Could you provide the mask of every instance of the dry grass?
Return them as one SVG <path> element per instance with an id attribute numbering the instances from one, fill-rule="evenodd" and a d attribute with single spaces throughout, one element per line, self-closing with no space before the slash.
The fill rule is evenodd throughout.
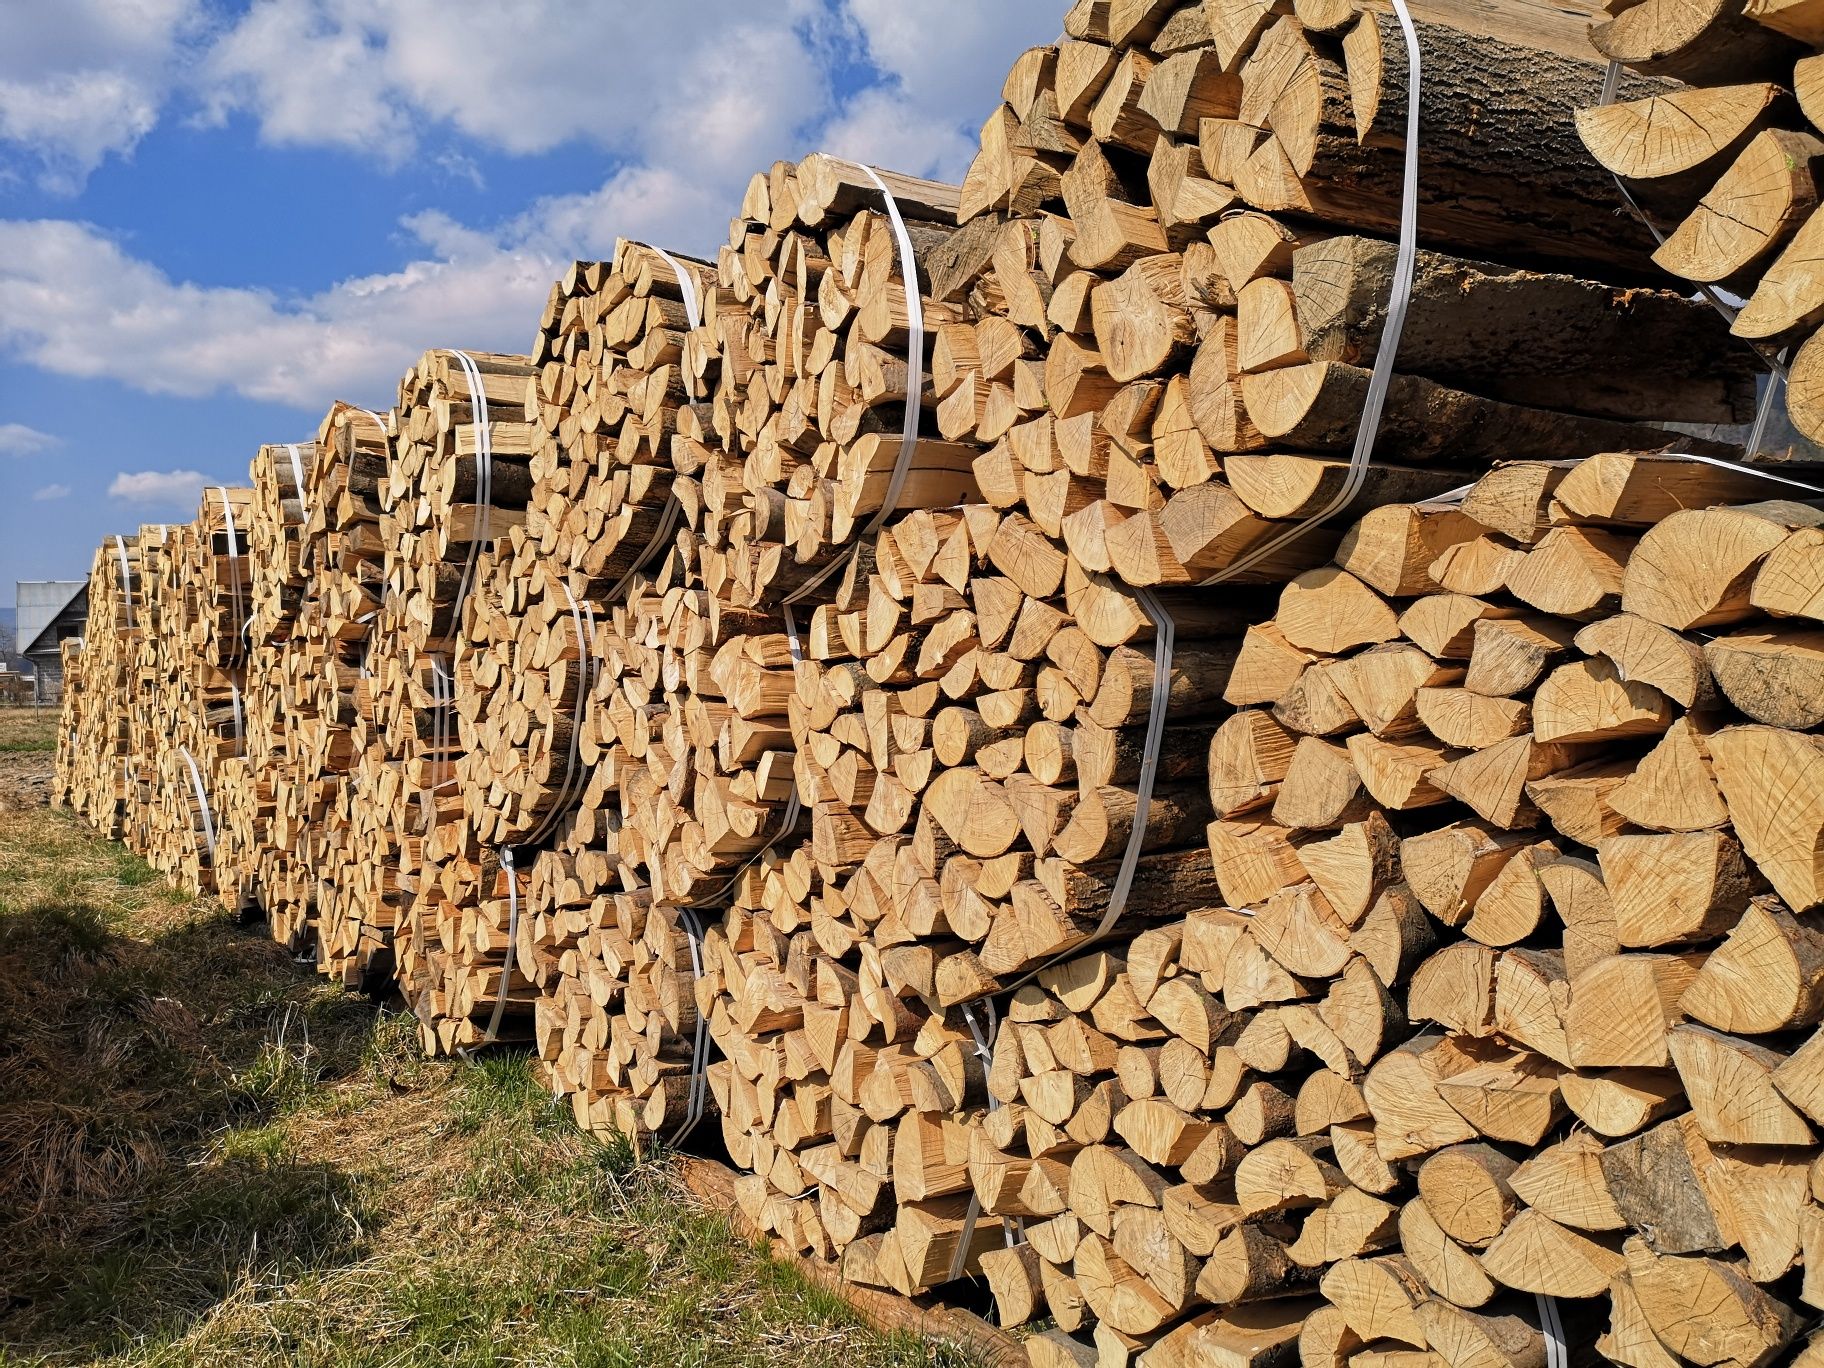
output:
<path id="1" fill-rule="evenodd" d="M 0 754 L 49 754 L 55 751 L 55 711 L 47 709 L 15 708 L 0 708 Z"/>
<path id="2" fill-rule="evenodd" d="M 0 1364 L 307 1365 L 822 1365 L 867 1368 L 963 1363 L 951 1353 L 860 1328 L 844 1306 L 753 1251 L 687 1195 L 664 1168 L 579 1134 L 514 1057 L 463 1064 L 423 1061 L 407 1022 L 324 984 L 261 936 L 163 888 L 143 862 L 41 806 L 0 811 L 0 1242 Z M 31 729 L 0 713 L 0 745 L 32 739 Z"/>

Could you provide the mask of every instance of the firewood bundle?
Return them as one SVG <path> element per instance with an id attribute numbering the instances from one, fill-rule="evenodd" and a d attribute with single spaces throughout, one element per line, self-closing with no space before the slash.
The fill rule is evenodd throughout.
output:
<path id="1" fill-rule="evenodd" d="M 721 1058 L 707 1067 L 707 1080 L 729 1154 L 748 1174 L 737 1180 L 736 1197 L 748 1217 L 799 1251 L 840 1260 L 846 1277 L 912 1294 L 979 1270 L 983 1253 L 1004 1243 L 1000 1224 L 971 1215 L 966 1169 L 969 1126 L 985 1109 L 983 1053 L 961 1017 L 945 1015 L 892 988 L 871 945 L 838 954 L 814 928 L 780 931 L 779 919 L 736 906 L 704 937 L 697 1003 Z"/>
<path id="2" fill-rule="evenodd" d="M 652 794 L 676 782 L 653 739 L 666 713 L 664 654 L 678 634 L 675 540 L 683 511 L 673 498 L 671 447 L 682 405 L 703 392 L 701 362 L 686 381 L 685 354 L 711 279 L 707 266 L 623 240 L 612 263 L 578 263 L 554 289 L 534 346 L 532 492 L 528 517 L 483 560 L 478 589 L 467 603 L 456 670 L 455 705 L 463 753 L 456 769 L 465 823 L 426 848 L 435 863 L 421 880 L 441 901 L 411 918 L 406 938 L 415 973 L 441 984 L 419 1008 L 428 1040 L 464 1046 L 488 1036 L 508 942 L 515 939 L 513 982 L 537 990 L 538 1021 L 523 1022 L 517 1000 L 503 1010 L 507 1030 L 536 1028 L 552 1086 L 571 1097 L 580 1121 L 611 1127 L 613 1098 L 625 1096 L 626 1076 L 604 1069 L 611 1006 L 619 1005 L 628 962 L 601 941 L 629 911 L 609 891 L 621 884 L 641 889 L 640 857 L 622 852 L 618 833 L 631 812 L 658 851 L 666 848 L 660 821 L 678 805 L 656 806 Z M 506 899 L 492 898 L 493 928 L 452 954 L 419 952 L 439 936 L 432 912 L 465 916 L 459 890 L 480 857 L 533 843 L 545 846 L 517 886 L 523 920 Z M 478 1023 L 472 986 L 493 970 Z"/>
<path id="3" fill-rule="evenodd" d="M 590 796 L 595 754 L 584 760 L 583 729 L 596 669 L 613 670 L 607 602 L 572 592 L 566 570 L 523 546 L 492 553 L 477 571 L 480 582 L 468 606 L 454 707 L 461 755 L 456 764 L 457 785 L 478 838 L 486 845 L 530 846 L 556 834 L 559 823 Z"/>
<path id="4" fill-rule="evenodd" d="M 1652 456 L 1500 467 L 1457 504 L 1388 505 L 1356 524 L 1331 565 L 1297 577 L 1243 644 L 1225 691 L 1236 708 L 1208 740 L 1209 838 L 1225 904 L 1050 970 L 1012 998 L 988 1083 L 1004 1107 L 987 1118 L 976 1189 L 986 1210 L 1049 1218 L 1026 1231 L 1031 1254 L 987 1261 L 1005 1311 L 1095 1324 L 1095 1343 L 1164 1356 L 1252 1334 L 1299 1346 L 1305 1362 L 1341 1363 L 1428 1352 L 1448 1363 L 1541 1362 L 1546 1332 L 1537 1298 L 1561 1299 L 1564 1333 L 1622 1363 L 1698 1361 L 1705 1332 L 1729 1335 L 1742 1363 L 1768 1363 L 1791 1345 L 1819 1296 L 1805 1267 L 1816 1140 L 1810 1052 L 1823 1011 L 1809 909 L 1818 906 L 1818 806 L 1802 798 L 1819 763 L 1817 645 L 1819 510 L 1761 498 L 1769 483 L 1753 475 Z M 1006 1174 L 1048 1157 L 1071 1200 L 1051 1213 L 1002 1204 Z M 1093 1027 L 1107 1038 L 1099 1065 L 1062 1062 L 1057 1046 Z M 1073 1011 L 1045 996 L 1052 984 L 1082 985 Z M 1110 1107 L 1112 1090 L 1116 1139 L 1084 1138 Z M 1088 1347 L 1052 1343 L 1058 1362 L 1090 1361 Z"/>
<path id="5" fill-rule="evenodd" d="M 147 640 L 165 631 L 166 608 L 162 572 L 173 527 L 162 524 L 141 524 L 138 534 L 138 594 L 133 616 L 140 629 L 130 638 L 128 669 L 128 734 L 131 742 L 125 769 L 126 793 L 121 840 L 134 849 L 145 849 L 152 819 L 151 812 L 161 799 L 156 786 L 157 744 L 149 738 L 162 736 L 156 702 L 167 682 L 161 672 L 163 653 Z"/>
<path id="6" fill-rule="evenodd" d="M 282 493 L 296 480 L 286 448 L 261 470 L 271 446 L 256 459 L 256 553 L 268 561 L 268 601 L 282 605 L 266 637 L 256 627 L 246 689 L 248 753 L 255 768 L 270 780 L 272 812 L 264 813 L 264 787 L 252 791 L 251 820 L 267 823 L 264 839 L 255 832 L 253 867 L 244 875 L 276 938 L 296 952 L 314 954 L 319 901 L 343 841 L 334 821 L 335 801 L 358 757 L 356 723 L 368 697 L 362 667 L 380 594 L 383 547 L 379 529 L 379 483 L 388 461 L 389 439 L 381 416 L 337 402 L 319 424 L 312 461 L 299 461 L 306 479 L 294 511 Z M 294 609 L 280 585 L 296 537 L 300 585 Z M 263 489 L 261 473 L 277 486 Z M 244 804 L 237 795 L 230 814 Z"/>
<path id="7" fill-rule="evenodd" d="M 423 843 L 420 862 L 405 866 L 413 886 L 390 937 L 389 967 L 405 1000 L 418 1019 L 421 1041 L 427 1053 L 445 1054 L 499 1042 L 523 1044 L 531 1040 L 533 1009 L 543 1001 L 518 963 L 509 969 L 509 947 L 515 935 L 514 910 L 526 895 L 526 874 L 503 865 L 499 852 L 476 846 L 463 849 L 458 842 L 469 830 L 462 820 L 458 802 L 443 798 L 434 835 Z"/>
<path id="8" fill-rule="evenodd" d="M 207 488 L 196 520 L 159 530 L 155 546 L 141 533 L 144 629 L 139 636 L 135 759 L 142 775 L 141 802 L 134 827 L 147 861 L 181 886 L 221 893 L 233 884 L 218 877 L 220 784 L 223 772 L 241 753 L 243 732 L 240 659 L 244 651 L 249 564 L 245 520 L 249 489 Z"/>
<path id="9" fill-rule="evenodd" d="M 248 645 L 285 641 L 297 620 L 306 579 L 304 562 L 304 529 L 307 515 L 306 492 L 318 456 L 315 442 L 263 445 L 255 455 L 250 471 L 252 500 L 246 531 L 252 551 Z"/>
<path id="10" fill-rule="evenodd" d="M 133 700 L 140 636 L 144 629 L 144 581 L 139 536 L 110 537 L 96 550 L 89 578 L 87 623 L 80 649 L 65 664 L 65 690 L 54 783 L 61 800 L 108 839 L 123 839 L 133 777 Z"/>
<path id="11" fill-rule="evenodd" d="M 243 633 L 243 659 L 237 761 L 223 766 L 219 787 L 219 864 L 232 875 L 219 890 L 225 905 L 235 912 L 254 906 L 277 910 L 297 900 L 287 888 L 289 852 L 277 826 L 280 804 L 295 788 L 294 740 L 299 712 L 285 685 L 292 633 L 302 632 L 299 617 L 308 580 L 304 565 L 307 488 L 316 463 L 316 443 L 262 445 L 251 464 L 251 506 L 246 521 L 249 614 Z"/>
<path id="12" fill-rule="evenodd" d="M 1594 46 L 1616 64 L 1672 82 L 1671 88 L 1608 102 L 1587 101 L 1577 114 L 1577 129 L 1593 158 L 1625 183 L 1638 208 L 1664 236 L 1652 259 L 1662 270 L 1733 298 L 1731 333 L 1760 350 L 1768 368 L 1791 367 L 1784 401 L 1793 426 L 1808 439 L 1824 440 L 1824 344 L 1813 341 L 1824 315 L 1824 274 L 1817 267 L 1824 217 L 1818 213 L 1824 157 L 1824 20 L 1810 0 L 1646 0 L 1639 4 L 1611 3 L 1589 32 Z"/>
<path id="13" fill-rule="evenodd" d="M 350 731 L 359 760 L 335 799 L 333 824 L 337 830 L 318 897 L 318 954 L 325 971 L 351 982 L 384 981 L 393 964 L 393 934 L 412 898 L 416 855 L 444 824 L 460 822 L 462 806 L 454 775 L 461 739 L 456 712 L 456 660 L 464 605 L 485 571 L 484 558 L 497 540 L 526 522 L 533 429 L 527 415 L 529 363 L 524 357 L 436 350 L 426 353 L 400 382 L 394 444 L 376 480 L 380 553 L 379 595 L 361 658 L 360 702 Z"/>
<path id="14" fill-rule="evenodd" d="M 1035 1364 L 1541 1368 L 1553 1337 L 1637 1368 L 1770 1368 L 1799 1345 L 1824 1249 L 1816 1192 L 1824 820 L 1824 513 L 1767 477 L 1669 454 L 1673 424 L 1738 425 L 1752 416 L 1757 360 L 1709 305 L 1670 288 L 1572 119 L 1600 99 L 1582 18 L 1558 6 L 1421 2 L 1418 264 L 1370 466 L 1351 468 L 1394 275 L 1411 81 L 1401 30 L 1379 1 L 1079 0 L 1060 42 L 1019 59 L 960 189 L 813 157 L 755 177 L 713 265 L 628 241 L 555 285 L 527 356 L 426 352 L 387 418 L 337 405 L 310 443 L 261 449 L 250 495 L 209 496 L 196 523 L 131 541 L 127 581 L 97 556 L 92 639 L 75 655 L 63 791 L 187 883 L 265 907 L 275 935 L 348 985 L 401 992 L 431 1052 L 523 1045 L 583 1126 L 669 1144 L 719 1132 L 753 1222 L 864 1283 L 912 1294 L 979 1276 L 1009 1325 L 1049 1316 Z M 1689 72 L 1645 67 L 1622 101 L 1690 99 Z"/>
<path id="15" fill-rule="evenodd" d="M 680 523 L 671 495 L 676 474 L 670 449 L 681 407 L 706 395 L 701 372 L 706 363 L 700 342 L 693 361 L 686 356 L 715 277 L 707 264 L 622 239 L 610 263 L 577 263 L 553 289 L 532 358 L 537 367 L 532 507 L 539 516 L 530 526 L 538 551 L 606 590 L 639 566 L 653 562 Z"/>
<path id="16" fill-rule="evenodd" d="M 885 172 L 880 178 L 898 211 L 910 254 L 903 250 L 880 188 L 857 166 L 819 154 L 754 177 L 719 262 L 718 283 L 737 309 L 717 307 L 712 317 L 722 361 L 710 413 L 718 448 L 704 449 L 700 484 L 703 575 L 710 592 L 740 608 L 775 604 L 831 562 L 889 501 L 898 509 L 947 506 L 974 498 L 970 449 L 930 438 L 931 414 L 924 398 L 927 367 L 907 354 L 916 307 L 928 349 L 938 327 L 961 316 L 935 298 L 934 284 L 958 250 L 956 188 Z M 920 408 L 915 441 L 898 491 L 890 491 L 910 405 Z"/>
<path id="17" fill-rule="evenodd" d="M 696 995 L 703 923 L 693 910 L 656 906 L 644 891 L 590 899 L 563 897 L 571 864 L 546 855 L 532 868 L 532 900 L 556 904 L 532 935 L 535 946 L 527 973 L 538 989 L 535 1047 L 556 1093 L 568 1097 L 579 1125 L 604 1133 L 679 1142 L 715 1112 L 705 1072 L 710 1050 Z"/>
<path id="18" fill-rule="evenodd" d="M 1282 578 L 1286 558 L 1321 564 L 1334 535 L 1303 522 L 1452 489 L 1495 460 L 1667 446 L 1657 422 L 1735 423 L 1752 414 L 1752 356 L 1705 305 L 1641 285 L 1644 261 L 1600 169 L 1591 166 L 1569 127 L 1577 91 L 1593 94 L 1602 74 L 1594 63 L 1505 41 L 1504 21 L 1447 1 L 1418 7 L 1423 52 L 1417 272 L 1371 471 L 1352 488 L 1346 477 L 1394 279 L 1397 195 L 1406 142 L 1405 48 L 1390 14 L 1311 5 L 1286 14 L 1237 0 L 1200 6 L 1076 6 L 1062 42 L 1016 62 L 964 188 L 962 214 L 991 241 L 984 270 L 948 282 L 970 317 L 942 333 L 933 365 L 947 434 L 993 443 L 975 469 L 982 496 L 1063 538 L 1075 562 L 1139 585 Z"/>

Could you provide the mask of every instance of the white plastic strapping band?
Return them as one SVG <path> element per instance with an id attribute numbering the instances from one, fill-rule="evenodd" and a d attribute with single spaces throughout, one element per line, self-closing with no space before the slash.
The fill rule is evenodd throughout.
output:
<path id="1" fill-rule="evenodd" d="M 1201 582 L 1207 587 L 1239 576 L 1349 506 L 1360 491 L 1373 461 L 1373 452 L 1388 391 L 1392 380 L 1416 271 L 1420 131 L 1422 96 L 1422 59 L 1417 34 L 1405 0 L 1391 0 L 1403 33 L 1409 70 L 1400 226 L 1395 271 L 1380 341 L 1346 477 L 1330 500 L 1319 510 Z"/>
<path id="2" fill-rule="evenodd" d="M 1754 350 L 1768 368 L 1769 379 L 1758 406 L 1756 418 L 1746 444 L 1747 454 L 1752 455 L 1759 452 L 1777 395 L 1788 380 L 1787 351 L 1775 352 L 1749 339 L 1741 339 Z M 1639 203 L 1621 176 L 1611 172 L 1611 177 L 1628 209 L 1662 247 L 1668 238 Z M 1727 302 L 1715 288 L 1704 282 L 1692 282 L 1711 305 L 1733 328 L 1740 311 Z M 1610 60 L 1600 93 L 1599 108 L 1614 104 L 1624 68 L 1619 61 Z"/>
<path id="3" fill-rule="evenodd" d="M 452 354 L 463 368 L 470 389 L 471 425 L 475 440 L 477 524 L 472 529 L 463 571 L 451 610 L 452 616 L 445 645 L 459 634 L 461 615 L 473 578 L 482 545 L 489 539 L 492 503 L 492 453 L 488 403 L 479 369 L 471 356 L 463 350 L 453 350 Z"/>
<path id="4" fill-rule="evenodd" d="M 1813 494 L 1824 496 L 1824 487 L 1775 474 L 1764 468 L 1691 453 L 1666 453 L 1670 456 L 1750 475 L 1757 478 L 1803 490 Z"/>
<path id="5" fill-rule="evenodd" d="M 708 1022 L 695 998 L 695 984 L 703 975 L 701 944 L 705 930 L 695 910 L 681 907 L 677 913 L 683 925 L 691 954 L 693 1007 L 696 1011 L 696 1025 L 692 1047 L 691 1084 L 686 1115 L 667 1143 L 676 1148 L 697 1128 L 707 1110 L 708 1082 L 707 1078 Z"/>
<path id="6" fill-rule="evenodd" d="M 240 553 L 238 549 L 238 535 L 226 487 L 217 486 L 216 490 L 220 498 L 225 522 L 229 563 L 231 569 L 234 619 L 237 624 L 244 624 L 246 617 L 240 570 Z M 240 637 L 240 626 L 236 627 L 233 635 Z"/>
<path id="7" fill-rule="evenodd" d="M 308 510 L 305 497 L 305 480 L 299 447 L 295 442 L 286 444 L 289 455 L 291 468 L 293 473 L 296 496 L 300 506 L 301 521 L 308 522 Z"/>
<path id="8" fill-rule="evenodd" d="M 596 652 L 596 627 L 593 607 L 584 608 L 576 599 L 566 579 L 559 577 L 558 582 L 563 589 L 578 642 L 578 679 L 577 712 L 571 726 L 564 779 L 552 804 L 541 823 L 522 844 L 535 845 L 544 840 L 581 797 L 586 783 L 586 774 L 580 763 L 580 737 L 584 713 L 593 690 L 599 662 Z"/>
<path id="9" fill-rule="evenodd" d="M 675 275 L 681 291 L 688 321 L 692 329 L 701 328 L 701 314 L 695 282 L 678 260 L 664 249 L 648 245 L 650 249 L 667 263 Z"/>
<path id="10" fill-rule="evenodd" d="M 1775 473 L 1767 467 L 1750 465 L 1710 456 L 1684 452 L 1653 453 L 1657 459 L 1689 461 L 1731 471 L 1824 497 L 1824 485 L 1813 484 Z M 1422 500 L 1422 504 L 1461 504 L 1477 486 L 1471 483 Z M 1576 465 L 1574 461 L 1566 464 Z"/>
<path id="11" fill-rule="evenodd" d="M 1154 665 L 1147 726 L 1129 836 L 1105 912 L 1093 933 L 1026 973 L 1002 991 L 1010 991 L 1034 979 L 1044 969 L 1080 955 L 1108 936 L 1125 910 L 1145 843 L 1151 798 L 1155 788 L 1167 714 L 1175 648 L 1175 621 L 1151 589 L 1136 589 L 1134 597 L 1155 628 Z"/>
<path id="12" fill-rule="evenodd" d="M 506 874 L 509 910 L 507 940 L 496 999 L 484 1037 L 480 1044 L 487 1045 L 496 1042 L 508 999 L 511 978 L 515 968 L 519 906 L 517 890 L 517 872 L 515 868 L 513 850 L 504 847 L 499 853 L 501 865 Z"/>
<path id="13" fill-rule="evenodd" d="M 961 1011 L 973 1041 L 973 1052 L 983 1063 L 984 1083 L 993 1063 L 993 1055 L 1001 1022 L 993 1003 L 990 999 L 981 1003 L 987 1018 L 986 1028 L 979 1022 L 972 1004 L 962 1004 Z M 949 1280 L 953 1281 L 963 1276 L 967 1255 L 980 1214 L 979 1196 L 972 1184 L 970 1201 L 963 1233 L 949 1271 Z M 1024 1241 L 1024 1225 L 1019 1220 L 1002 1216 L 1001 1221 L 1006 1247 L 1013 1248 Z M 992 1091 L 988 1091 L 988 1111 L 998 1110 L 1001 1104 Z"/>
<path id="14" fill-rule="evenodd" d="M 655 530 L 632 564 L 608 595 L 608 602 L 619 602 L 626 596 L 635 577 L 649 565 L 659 550 L 670 541 L 683 511 L 676 494 L 672 492 L 668 495 Z M 701 305 L 695 279 L 678 259 L 663 249 L 649 244 L 643 244 L 667 263 L 677 279 L 689 323 L 693 330 L 701 326 Z"/>
<path id="15" fill-rule="evenodd" d="M 918 444 L 924 389 L 924 312 L 915 252 L 897 201 L 881 176 L 871 167 L 841 158 L 831 158 L 856 168 L 871 180 L 882 196 L 895 239 L 908 318 L 907 393 L 900 448 L 881 506 L 859 533 L 856 543 L 846 556 L 838 556 L 782 600 L 781 608 L 793 662 L 801 660 L 801 643 L 793 607 L 854 561 L 861 551 L 862 540 L 878 532 L 895 511 Z M 728 892 L 742 876 L 795 828 L 803 807 L 795 785 L 776 834 L 732 875 L 711 898 L 696 900 L 692 905 L 700 907 Z"/>
<path id="16" fill-rule="evenodd" d="M 1536 1298 L 1542 1331 L 1545 1339 L 1547 1368 L 1569 1368 L 1569 1355 L 1556 1297 L 1536 1293 Z"/>
<path id="17" fill-rule="evenodd" d="M 881 505 L 863 531 L 863 536 L 879 531 L 896 508 L 917 446 L 923 399 L 925 329 L 922 297 L 915 252 L 897 201 L 876 169 L 860 163 L 848 162 L 872 181 L 881 193 L 895 237 L 907 315 L 907 392 L 900 450 Z"/>
<path id="18" fill-rule="evenodd" d="M 432 756 L 427 766 L 427 777 L 434 792 L 455 781 L 454 766 L 451 766 L 451 773 L 442 780 L 436 778 L 439 767 L 446 764 L 450 749 L 452 717 L 454 702 L 454 679 L 447 666 L 447 658 L 441 655 L 430 657 L 433 718 Z"/>
<path id="19" fill-rule="evenodd" d="M 117 534 L 114 539 L 118 556 L 122 596 L 127 618 L 126 626 L 130 629 L 136 626 L 132 602 L 130 568 L 123 537 Z"/>
<path id="20" fill-rule="evenodd" d="M 635 578 L 650 565 L 655 556 L 671 539 L 682 513 L 682 506 L 673 492 L 668 496 L 653 534 L 620 581 L 613 587 L 608 597 L 610 602 L 621 602 L 628 594 Z"/>
<path id="21" fill-rule="evenodd" d="M 202 817 L 209 861 L 212 869 L 215 863 L 217 841 L 215 828 L 205 788 L 197 763 L 187 748 L 179 747 L 178 753 L 187 765 L 194 794 Z"/>

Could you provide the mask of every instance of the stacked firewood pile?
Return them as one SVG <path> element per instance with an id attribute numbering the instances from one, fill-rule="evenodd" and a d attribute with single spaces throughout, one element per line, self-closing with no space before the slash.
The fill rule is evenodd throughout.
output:
<path id="1" fill-rule="evenodd" d="M 110 840 L 123 838 L 134 781 L 131 771 L 136 748 L 132 730 L 136 664 L 145 608 L 140 536 L 112 536 L 96 550 L 89 578 L 87 625 L 80 646 L 65 646 L 65 692 L 56 768 L 56 790 L 61 800 Z"/>
<path id="2" fill-rule="evenodd" d="M 1028 1133 L 1008 1124 L 971 1166 L 986 1212 L 1048 1219 L 1026 1231 L 1038 1261 L 1000 1267 L 1003 1305 L 1097 1325 L 1097 1342 L 1150 1338 L 1204 1302 L 1261 1306 L 1195 1314 L 1166 1335 L 1186 1348 L 1262 1333 L 1298 1343 L 1306 1362 L 1428 1350 L 1449 1362 L 1543 1362 L 1548 1324 L 1622 1363 L 1700 1361 L 1713 1339 L 1736 1346 L 1731 1362 L 1771 1362 L 1808 1318 L 1809 1165 L 1817 1153 L 1809 1041 L 1819 1020 L 1817 930 L 1793 911 L 1816 907 L 1823 812 L 1805 798 L 1824 765 L 1815 669 L 1820 510 L 1809 504 L 1757 500 L 1763 480 L 1689 462 L 1601 455 L 1582 462 L 1503 466 L 1456 505 L 1387 506 L 1352 528 L 1331 565 L 1298 576 L 1248 638 L 1225 691 L 1236 707 L 1208 742 L 1209 839 L 1226 904 L 1061 967 L 1014 996 L 988 1083 Z M 991 1196 L 1055 1155 L 1053 1210 Z M 1059 1054 L 1054 1038 L 1101 1034 L 1101 1060 Z M 1106 1212 L 1078 1197 L 1115 1193 Z M 1563 1300 L 1543 1322 L 1537 1297 Z"/>
<path id="3" fill-rule="evenodd" d="M 1794 429 L 1812 441 L 1824 441 L 1824 341 L 1815 340 L 1824 316 L 1824 273 L 1818 266 L 1824 219 L 1819 212 L 1824 169 L 1824 10 L 1809 0 L 1647 0 L 1637 4 L 1611 0 L 1607 15 L 1590 30 L 1594 46 L 1616 66 L 1670 81 L 1670 89 L 1589 101 L 1578 113 L 1577 128 L 1592 156 L 1625 186 L 1635 214 L 1652 226 L 1659 243 L 1652 260 L 1665 271 L 1710 292 L 1732 317 L 1731 332 L 1789 377 L 1783 399 Z"/>
<path id="4" fill-rule="evenodd" d="M 1763 363 L 1627 212 L 1592 130 L 1627 149 L 1682 110 L 1733 108 L 1707 74 L 1641 59 L 1609 105 L 1583 17 L 1556 6 L 1415 3 L 1421 81 L 1386 4 L 1079 0 L 1058 43 L 1017 61 L 960 188 L 812 156 L 756 175 L 713 261 L 627 241 L 556 283 L 527 355 L 426 352 L 384 416 L 337 404 L 310 442 L 261 448 L 249 490 L 210 490 L 195 523 L 103 547 L 91 583 L 96 622 L 71 661 L 59 782 L 70 803 L 193 888 L 267 913 L 274 935 L 344 983 L 403 995 L 433 1052 L 524 1044 L 582 1125 L 671 1144 L 719 1133 L 752 1221 L 863 1283 L 914 1293 L 980 1277 L 1007 1326 L 1043 1321 L 1034 1364 L 1546 1365 L 1561 1343 L 1636 1368 L 1762 1368 L 1802 1353 L 1824 1236 L 1814 1185 L 1824 892 L 1824 521 L 1810 475 L 1741 470 L 1673 426 L 1745 431 Z M 1706 155 L 1734 161 L 1787 107 L 1774 91 Z M 1675 29 L 1690 9 L 1643 0 L 1597 31 Z M 1419 120 L 1416 228 L 1401 213 L 1415 86 Z M 1370 448 L 1360 438 L 1377 367 L 1387 384 Z"/>

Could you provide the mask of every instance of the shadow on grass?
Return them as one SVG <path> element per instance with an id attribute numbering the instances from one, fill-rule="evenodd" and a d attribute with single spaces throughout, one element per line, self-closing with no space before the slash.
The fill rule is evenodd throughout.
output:
<path id="1" fill-rule="evenodd" d="M 172 1337 L 247 1281 L 270 1282 L 357 1259 L 375 1221 L 342 1171 L 292 1154 L 280 1129 L 267 1124 L 328 1078 L 350 1074 L 367 1057 L 377 1014 L 351 997 L 322 992 L 316 979 L 268 941 L 205 912 L 149 941 L 115 934 L 105 913 L 81 902 L 47 902 L 0 915 L 0 1243 L 0 1346 L 36 1356 L 78 1362 L 132 1342 Z"/>

